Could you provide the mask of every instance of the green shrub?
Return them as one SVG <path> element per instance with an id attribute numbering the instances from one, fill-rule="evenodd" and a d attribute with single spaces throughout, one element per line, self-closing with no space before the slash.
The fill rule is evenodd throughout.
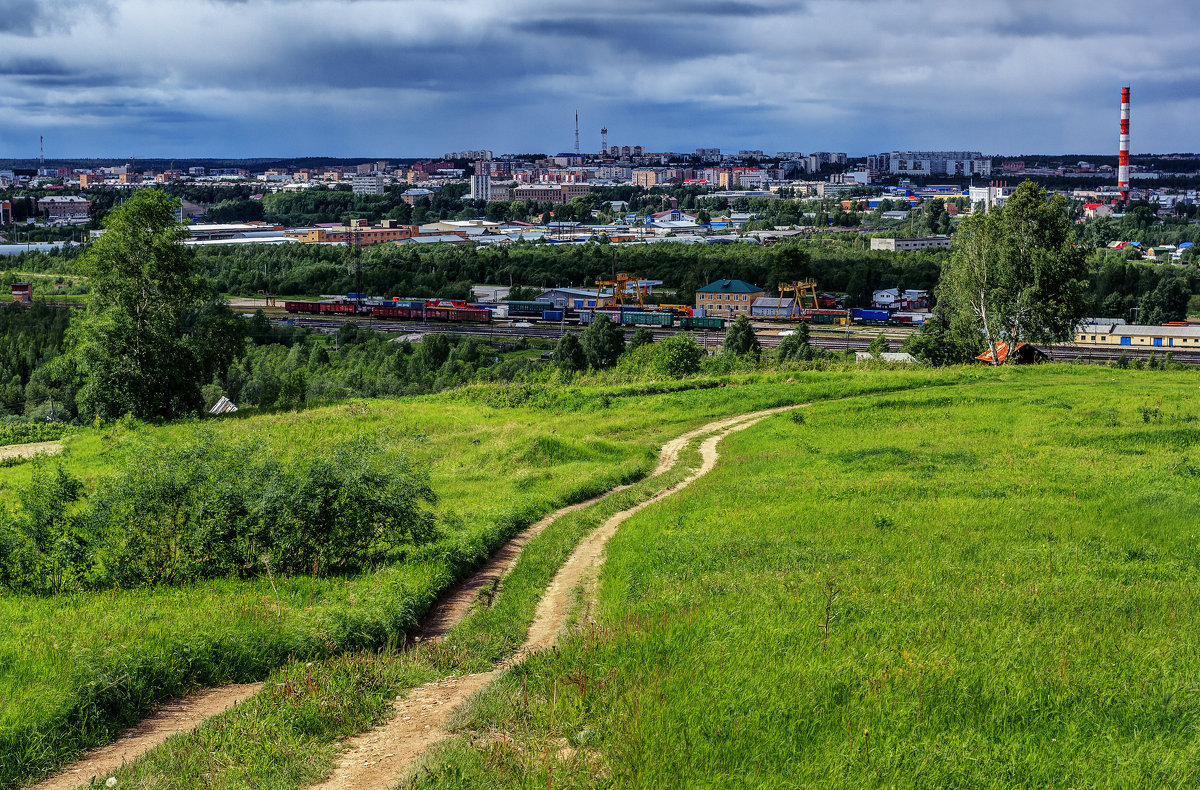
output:
<path id="1" fill-rule="evenodd" d="M 36 470 L 30 485 L 21 491 L 19 512 L 0 521 L 0 583 L 12 590 L 43 593 L 79 588 L 126 587 L 275 572 L 324 574 L 353 571 L 384 562 L 437 537 L 434 520 L 423 504 L 435 500 L 427 475 L 378 445 L 344 445 L 322 448 L 293 461 L 279 460 L 257 445 L 223 441 L 206 432 L 188 443 L 162 452 L 148 446 L 138 459 L 103 480 L 84 504 L 72 509 L 83 488 L 60 467 Z"/>
<path id="2" fill-rule="evenodd" d="M 655 370 L 662 375 L 675 377 L 693 374 L 699 371 L 704 353 L 691 334 L 674 335 L 650 347 L 655 350 Z"/>

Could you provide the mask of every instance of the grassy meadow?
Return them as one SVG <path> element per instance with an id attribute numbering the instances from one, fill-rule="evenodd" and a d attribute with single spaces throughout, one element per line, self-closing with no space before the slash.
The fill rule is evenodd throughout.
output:
<path id="1" fill-rule="evenodd" d="M 143 716 L 156 701 L 202 686 L 262 679 L 290 658 L 323 660 L 350 651 L 385 648 L 402 640 L 439 593 L 520 528 L 550 510 L 642 476 L 654 465 L 657 449 L 667 439 L 714 418 L 789 403 L 922 386 L 958 385 L 962 381 L 996 376 L 986 371 L 800 371 L 659 384 L 565 387 L 535 392 L 526 387 L 479 386 L 437 397 L 345 403 L 304 412 L 258 415 L 246 413 L 202 423 L 226 437 L 259 441 L 283 457 L 317 451 L 325 443 L 359 438 L 391 442 L 397 452 L 427 469 L 439 498 L 436 509 L 443 538 L 414 552 L 405 562 L 349 577 L 286 577 L 212 580 L 180 586 L 82 592 L 51 596 L 0 594 L 0 728 L 0 786 L 10 786 L 42 774 Z M 186 423 L 157 427 L 117 422 L 68 437 L 61 458 L 0 469 L 0 495 L 7 504 L 32 477 L 60 463 L 88 485 L 162 447 L 187 440 L 202 424 Z"/>
<path id="2" fill-rule="evenodd" d="M 510 671 L 459 715 L 460 736 L 429 754 L 406 787 L 914 787 L 947 788 L 1194 787 L 1200 783 L 1200 548 L 1200 375 L 1049 365 L 1007 372 L 960 387 L 915 387 L 903 392 L 814 404 L 798 413 L 775 416 L 724 441 L 719 466 L 704 481 L 630 519 L 609 544 L 594 620 L 558 647 Z"/>

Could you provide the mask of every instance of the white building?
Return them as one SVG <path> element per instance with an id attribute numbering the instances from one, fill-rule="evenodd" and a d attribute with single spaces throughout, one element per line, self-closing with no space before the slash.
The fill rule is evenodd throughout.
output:
<path id="1" fill-rule="evenodd" d="M 352 190 L 354 194 L 375 195 L 381 195 L 385 194 L 385 176 L 381 173 L 376 172 L 374 173 L 362 173 L 354 175 L 352 181 Z"/>
<path id="2" fill-rule="evenodd" d="M 1009 196 L 1017 189 L 1013 186 L 970 186 L 969 191 L 969 197 L 972 207 L 982 203 L 986 209 L 1003 206 Z"/>
<path id="3" fill-rule="evenodd" d="M 485 167 L 477 170 L 475 174 L 471 176 L 470 183 L 470 197 L 474 200 L 491 200 L 491 178 Z"/>
<path id="4" fill-rule="evenodd" d="M 932 248 L 951 248 L 951 238 L 944 236 L 908 238 L 871 238 L 871 250 L 898 251 L 908 251 Z"/>

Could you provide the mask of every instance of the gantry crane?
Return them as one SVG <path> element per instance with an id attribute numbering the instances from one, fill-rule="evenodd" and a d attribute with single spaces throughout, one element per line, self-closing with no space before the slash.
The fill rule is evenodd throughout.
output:
<path id="1" fill-rule="evenodd" d="M 614 304 L 623 308 L 628 284 L 633 282 L 638 306 L 645 308 L 639 277 L 628 273 L 616 273 L 609 277 L 601 277 L 596 279 L 597 291 L 596 306 L 600 306 L 602 292 L 604 287 L 613 287 L 613 294 Z"/>
<path id="2" fill-rule="evenodd" d="M 785 283 L 781 282 L 777 287 L 780 294 L 780 298 L 777 308 L 777 318 L 784 317 L 789 319 L 802 317 L 804 309 L 817 309 L 819 304 L 815 281 L 808 280 Z M 782 301 L 786 293 L 792 293 L 794 301 L 786 316 L 780 315 L 782 308 Z"/>

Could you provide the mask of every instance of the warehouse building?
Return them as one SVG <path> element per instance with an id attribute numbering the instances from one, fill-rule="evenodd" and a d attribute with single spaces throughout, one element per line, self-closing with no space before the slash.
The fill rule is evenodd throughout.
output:
<path id="1" fill-rule="evenodd" d="M 871 238 L 871 250 L 896 251 L 910 251 L 931 248 L 951 248 L 951 237 L 941 236 L 935 237 L 905 238 Z"/>
<path id="2" fill-rule="evenodd" d="M 1200 325 L 1164 326 L 1124 325 L 1114 324 L 1085 324 L 1076 329 L 1075 338 L 1076 343 L 1091 345 L 1128 346 L 1136 348 L 1180 348 L 1200 350 Z"/>

